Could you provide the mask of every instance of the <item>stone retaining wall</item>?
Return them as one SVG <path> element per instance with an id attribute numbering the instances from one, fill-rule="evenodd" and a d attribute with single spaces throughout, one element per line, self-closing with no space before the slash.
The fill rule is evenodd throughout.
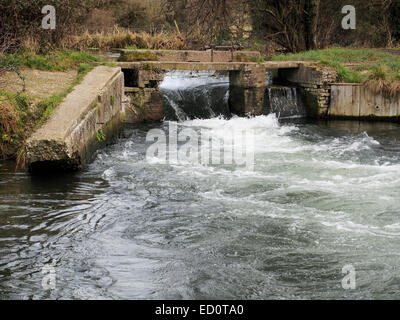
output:
<path id="1" fill-rule="evenodd" d="M 128 98 L 128 103 L 126 113 L 126 123 L 135 123 L 149 121 L 161 121 L 164 117 L 164 111 L 163 104 L 164 106 L 163 96 L 162 92 L 158 89 L 154 88 L 125 88 L 125 94 Z"/>
<path id="2" fill-rule="evenodd" d="M 266 87 L 266 69 L 264 65 L 252 64 L 250 65 L 243 65 L 240 71 L 230 71 L 229 74 L 230 83 L 229 90 L 229 107 L 232 112 L 241 116 L 250 115 L 261 115 L 264 105 L 264 95 Z"/>
<path id="3" fill-rule="evenodd" d="M 278 76 L 278 80 L 297 85 L 300 89 L 301 94 L 307 109 L 308 116 L 316 118 L 326 117 L 330 105 L 331 87 L 331 83 L 336 82 L 337 74 L 335 70 L 327 67 L 322 67 L 306 63 L 301 63 L 298 69 L 279 69 Z"/>
<path id="4" fill-rule="evenodd" d="M 141 64 L 129 69 L 123 69 L 125 72 L 125 94 L 128 98 L 126 121 L 128 123 L 134 123 L 148 121 L 160 121 L 164 118 L 163 99 L 163 95 L 158 87 L 164 78 L 164 72 L 162 69 L 149 65 Z"/>

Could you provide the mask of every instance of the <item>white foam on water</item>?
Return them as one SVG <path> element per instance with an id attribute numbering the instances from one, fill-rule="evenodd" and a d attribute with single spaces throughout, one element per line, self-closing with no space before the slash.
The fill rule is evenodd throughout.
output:
<path id="1" fill-rule="evenodd" d="M 175 113 L 176 116 L 179 121 L 184 121 L 188 119 L 187 115 L 185 113 L 182 109 L 182 108 L 178 106 L 178 105 L 174 100 L 170 98 L 166 95 L 164 97 L 166 98 L 173 109 L 174 109 Z"/>
<path id="2" fill-rule="evenodd" d="M 108 169 L 103 172 L 102 177 L 102 178 L 107 180 L 111 178 L 115 177 L 116 173 L 114 168 L 112 167 Z"/>
<path id="3" fill-rule="evenodd" d="M 304 139 L 303 127 L 293 124 L 281 124 L 275 114 L 246 118 L 234 117 L 228 120 L 221 117 L 189 120 L 177 123 L 178 131 L 192 129 L 199 134 L 204 129 L 211 137 L 222 139 L 232 133 L 234 138 L 229 146 L 233 148 L 246 148 L 254 153 L 255 167 L 251 170 L 245 167 L 208 164 L 204 165 L 199 160 L 199 154 L 203 151 L 202 147 L 184 161 L 174 164 L 161 163 L 157 157 L 128 162 L 131 168 L 147 168 L 158 172 L 166 179 L 175 179 L 192 182 L 202 189 L 205 183 L 208 190 L 199 190 L 197 194 L 203 199 L 212 203 L 223 204 L 230 209 L 224 215 L 251 215 L 264 216 L 273 219 L 293 219 L 301 221 L 300 225 L 311 222 L 319 224 L 329 232 L 353 232 L 359 236 L 390 237 L 398 236 L 397 224 L 378 224 L 370 217 L 375 211 L 384 212 L 397 206 L 397 192 L 400 188 L 400 163 L 391 162 L 381 163 L 375 155 L 368 161 L 350 156 L 363 152 L 368 154 L 380 147 L 380 142 L 365 133 L 339 137 L 321 136 L 318 141 Z M 106 170 L 104 176 L 107 180 L 120 179 L 112 170 Z M 250 195 L 246 190 L 253 185 L 268 186 L 268 191 L 263 192 L 258 186 Z M 254 132 L 251 143 L 240 135 L 245 130 Z M 121 160 L 124 161 L 133 145 L 127 144 Z M 168 135 L 168 125 L 173 122 L 164 122 L 163 131 Z"/>
<path id="4" fill-rule="evenodd" d="M 160 89 L 176 90 L 181 89 L 192 88 L 204 85 L 222 83 L 229 83 L 229 77 L 221 75 L 220 73 L 213 71 L 170 71 L 165 74 L 163 82 L 160 85 Z"/>

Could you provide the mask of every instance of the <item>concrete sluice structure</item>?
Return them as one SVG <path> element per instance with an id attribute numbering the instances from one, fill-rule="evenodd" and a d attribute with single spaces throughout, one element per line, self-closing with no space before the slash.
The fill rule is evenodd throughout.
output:
<path id="1" fill-rule="evenodd" d="M 124 78 L 120 68 L 115 68 L 100 66 L 90 72 L 78 86 L 68 95 L 42 127 L 37 130 L 27 141 L 24 149 L 25 166 L 29 171 L 44 173 L 58 171 L 75 171 L 80 169 L 91 160 L 94 151 L 112 141 L 122 129 L 125 109 L 123 104 Z"/>
<path id="2" fill-rule="evenodd" d="M 262 115 L 265 102 L 265 94 L 267 86 L 267 71 L 279 77 L 279 70 L 283 69 L 287 70 L 298 69 L 301 63 L 289 61 L 290 62 L 271 62 L 265 63 L 245 62 L 227 62 L 223 63 L 219 62 L 208 63 L 202 62 L 196 63 L 182 62 L 178 63 L 166 62 L 122 62 L 118 63 L 125 75 L 125 90 L 126 94 L 130 99 L 130 112 L 128 112 L 128 121 L 133 122 L 161 120 L 164 118 L 164 109 L 163 94 L 159 87 L 163 80 L 165 73 L 175 70 L 188 71 L 194 72 L 207 71 L 226 72 L 229 76 L 229 107 L 231 112 L 240 116 Z"/>

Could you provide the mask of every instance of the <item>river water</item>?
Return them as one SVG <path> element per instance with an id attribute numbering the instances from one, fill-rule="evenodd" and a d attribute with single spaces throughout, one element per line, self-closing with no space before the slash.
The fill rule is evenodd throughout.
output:
<path id="1" fill-rule="evenodd" d="M 149 161 L 145 154 L 151 144 L 145 140 L 150 129 L 168 130 L 169 123 L 125 127 L 125 136 L 115 144 L 98 152 L 94 161 L 81 173 L 56 176 L 31 176 L 22 172 L 14 173 L 10 163 L 0 162 L 0 299 L 306 299 L 395 299 L 400 297 L 400 144 L 400 126 L 395 124 L 344 122 L 316 123 L 305 121 L 279 121 L 274 114 L 251 118 L 221 118 L 179 121 L 178 129 L 207 130 L 211 135 L 222 136 L 234 128 L 254 131 L 254 168 L 232 165 L 203 165 L 197 161 L 171 164 Z M 344 290 L 342 286 L 342 267 L 352 265 L 356 273 L 356 290 Z M 56 276 L 55 290 L 41 286 L 47 274 L 43 266 L 51 267 Z M 238 138 L 233 147 L 240 147 L 244 142 Z"/>

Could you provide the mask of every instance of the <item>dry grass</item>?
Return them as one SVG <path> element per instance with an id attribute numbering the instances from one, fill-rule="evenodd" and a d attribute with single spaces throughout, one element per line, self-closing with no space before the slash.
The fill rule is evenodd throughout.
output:
<path id="1" fill-rule="evenodd" d="M 369 79 L 364 82 L 365 86 L 372 92 L 376 94 L 382 94 L 387 97 L 396 97 L 400 95 L 400 81 L 398 80 L 393 81 L 389 81 L 381 79 Z"/>
<path id="2" fill-rule="evenodd" d="M 131 47 L 139 49 L 152 49 L 156 50 L 163 49 L 185 49 L 185 43 L 182 37 L 176 34 L 164 33 L 165 32 L 154 34 L 154 35 L 144 32 L 137 33 L 116 27 L 115 26 L 112 32 L 102 32 L 92 33 L 86 32 L 81 35 L 76 35 L 66 38 L 62 44 L 63 48 L 71 48 L 81 50 L 93 49 L 108 50 L 112 48 L 124 48 Z"/>
<path id="3" fill-rule="evenodd" d="M 372 66 L 367 75 L 367 79 L 365 80 L 364 85 L 368 87 L 369 90 L 373 92 L 378 94 L 382 94 L 388 97 L 397 97 L 400 93 L 400 79 L 398 74 L 392 70 L 386 65 L 382 64 L 377 64 Z"/>
<path id="4" fill-rule="evenodd" d="M 34 101 L 49 97 L 55 94 L 62 92 L 72 84 L 77 74 L 76 70 L 72 70 L 67 72 L 53 72 L 24 68 L 21 71 L 25 79 L 25 89 L 24 93 L 33 99 Z M 22 85 L 21 81 L 18 76 L 18 75 L 13 72 L 5 72 L 2 77 L 2 81 L 0 81 L 0 91 L 16 94 L 21 91 Z"/>
<path id="5" fill-rule="evenodd" d="M 30 53 L 34 54 L 38 54 L 41 48 L 40 44 L 37 38 L 34 38 L 33 36 L 29 36 L 23 40 L 21 44 L 22 51 L 30 52 Z"/>
<path id="6" fill-rule="evenodd" d="M 1 97 L 0 104 L 0 132 L 16 132 L 17 130 L 17 124 L 19 120 L 19 118 L 18 114 L 15 109 L 15 107 L 11 104 L 3 97 Z"/>
<path id="7" fill-rule="evenodd" d="M 27 117 L 26 110 L 26 105 L 24 101 L 19 101 L 20 105 L 11 99 L 5 96 L 0 95 L 0 159 L 7 159 L 12 157 L 17 151 L 20 146 L 21 136 L 23 136 L 24 132 L 22 129 L 22 122 L 26 121 Z"/>

